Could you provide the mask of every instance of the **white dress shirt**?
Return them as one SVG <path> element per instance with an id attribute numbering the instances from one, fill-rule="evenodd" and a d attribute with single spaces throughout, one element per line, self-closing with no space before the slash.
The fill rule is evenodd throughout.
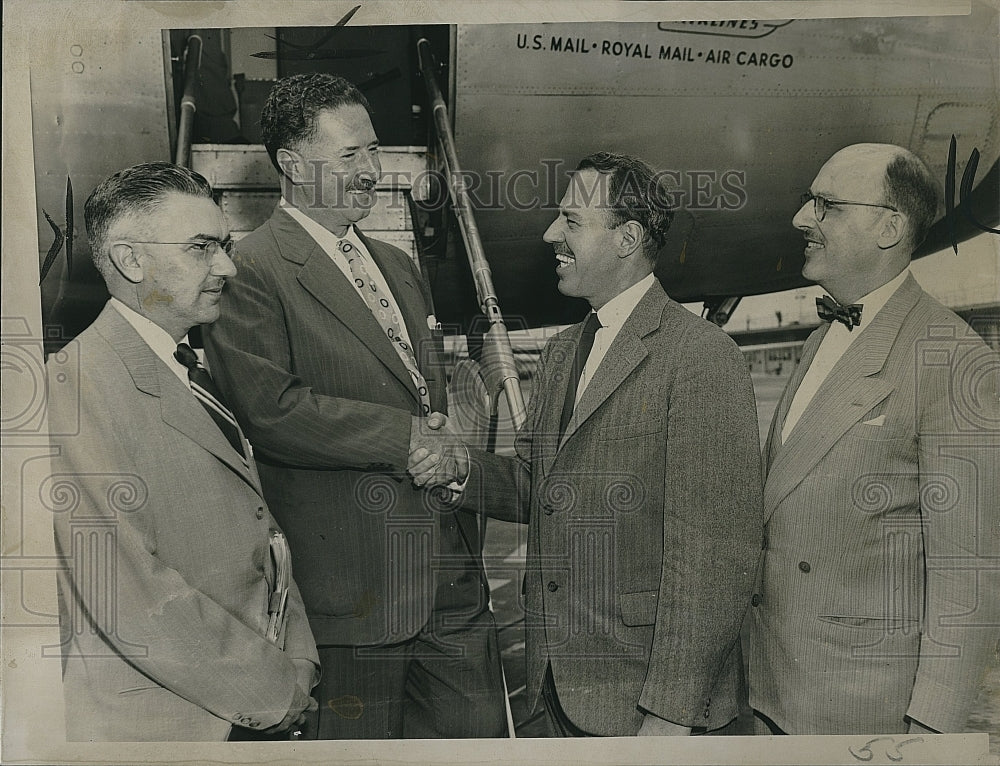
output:
<path id="1" fill-rule="evenodd" d="M 345 236 L 339 238 L 317 222 L 282 198 L 280 204 L 306 231 L 326 253 L 344 275 L 348 282 L 365 301 L 362 290 L 357 286 L 346 257 L 341 251 L 339 245 L 340 241 L 346 241 L 356 248 L 370 277 L 374 280 L 379 289 L 389 302 L 391 311 L 399 318 L 400 333 L 404 341 L 410 348 L 414 348 L 409 336 L 405 321 L 393 294 L 379 268 L 358 235 L 354 225 L 350 226 Z"/>
<path id="2" fill-rule="evenodd" d="M 863 304 L 861 323 L 850 331 L 841 321 L 833 321 L 822 340 L 814 358 L 795 393 L 784 422 L 781 432 L 782 443 L 786 441 L 789 435 L 817 391 L 839 360 L 904 282 L 909 273 L 909 269 L 904 269 L 899 275 L 861 298 L 856 302 Z"/>
<path id="3" fill-rule="evenodd" d="M 183 383 L 185 387 L 189 387 L 188 369 L 173 356 L 178 344 L 164 329 L 148 318 L 140 314 L 116 298 L 112 297 L 109 302 L 136 331 L 151 349 Z M 186 335 L 181 342 L 187 342 Z"/>
<path id="4" fill-rule="evenodd" d="M 595 334 L 594 344 L 581 374 L 576 393 L 576 404 L 580 401 L 581 397 L 626 321 L 642 298 L 652 286 L 655 280 L 654 273 L 649 275 L 617 295 L 596 311 L 601 326 Z"/>

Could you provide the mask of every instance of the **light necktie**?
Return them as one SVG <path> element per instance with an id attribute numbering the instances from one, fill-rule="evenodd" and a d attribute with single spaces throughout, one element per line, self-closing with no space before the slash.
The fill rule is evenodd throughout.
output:
<path id="1" fill-rule="evenodd" d="M 409 373 L 419 396 L 423 415 L 430 415 L 431 407 L 428 386 L 417 365 L 416 358 L 411 347 L 405 340 L 401 332 L 402 322 L 394 310 L 392 304 L 371 276 L 364 263 L 364 255 L 349 241 L 343 239 L 338 242 L 338 248 L 346 259 L 355 284 L 363 297 L 374 317 L 381 327 Z"/>
<path id="2" fill-rule="evenodd" d="M 862 312 L 863 304 L 842 305 L 829 295 L 825 295 L 820 298 L 816 298 L 817 313 L 820 319 L 827 322 L 839 321 L 845 325 L 849 331 L 853 331 L 853 326 L 859 326 Z"/>
<path id="3" fill-rule="evenodd" d="M 249 462 L 243 447 L 243 442 L 237 422 L 207 370 L 202 367 L 194 350 L 187 343 L 179 343 L 174 355 L 177 360 L 187 368 L 190 388 L 197 399 L 212 418 L 241 459 L 245 466 L 249 469 Z"/>
<path id="4" fill-rule="evenodd" d="M 572 416 L 575 407 L 577 390 L 582 373 L 594 344 L 596 333 L 602 326 L 596 312 L 591 311 L 586 318 L 581 336 L 574 359 L 560 421 L 560 437 L 564 434 Z"/>

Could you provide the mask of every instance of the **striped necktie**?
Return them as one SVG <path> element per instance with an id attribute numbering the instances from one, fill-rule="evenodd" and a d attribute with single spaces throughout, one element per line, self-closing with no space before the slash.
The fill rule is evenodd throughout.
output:
<path id="1" fill-rule="evenodd" d="M 244 465 L 249 469 L 249 463 L 244 450 L 242 437 L 237 422 L 207 370 L 202 367 L 196 354 L 190 346 L 185 343 L 179 343 L 174 355 L 177 360 L 187 368 L 190 388 L 195 397 L 202 405 L 217 425 L 241 459 Z"/>
<path id="2" fill-rule="evenodd" d="M 431 406 L 427 384 L 417 365 L 416 358 L 410 346 L 405 340 L 401 331 L 402 323 L 391 303 L 367 270 L 364 261 L 364 255 L 349 241 L 343 239 L 338 242 L 338 248 L 346 259 L 356 286 L 409 373 L 419 396 L 423 415 L 429 415 Z"/>

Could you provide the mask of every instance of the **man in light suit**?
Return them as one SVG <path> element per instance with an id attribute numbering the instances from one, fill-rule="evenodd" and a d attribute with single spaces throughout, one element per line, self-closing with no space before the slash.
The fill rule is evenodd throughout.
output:
<path id="1" fill-rule="evenodd" d="M 806 237 L 804 276 L 821 284 L 833 296 L 816 301 L 828 321 L 811 334 L 778 406 L 765 450 L 765 553 L 761 581 L 751 609 L 750 697 L 759 733 L 811 734 L 961 732 L 998 631 L 997 571 L 988 563 L 1000 550 L 996 529 L 1000 500 L 998 358 L 958 317 L 923 292 L 906 267 L 935 217 L 938 197 L 930 173 L 917 156 L 895 145 L 857 144 L 837 152 L 821 169 L 792 222 Z"/>
<path id="2" fill-rule="evenodd" d="M 546 344 L 526 423 L 516 436 L 516 459 L 473 451 L 462 502 L 465 508 L 529 524 L 525 587 L 527 695 L 532 708 L 541 700 L 550 736 L 681 735 L 724 726 L 736 716 L 745 691 L 739 639 L 740 624 L 747 609 L 761 547 L 761 481 L 754 395 L 743 357 L 726 333 L 669 299 L 652 272 L 671 219 L 669 196 L 644 161 L 602 152 L 581 161 L 544 240 L 553 244 L 560 292 L 587 299 L 593 309 L 586 321 L 556 335 Z M 433 444 L 411 454 L 411 469 L 418 483 L 439 481 Z"/>
<path id="3" fill-rule="evenodd" d="M 56 454 L 47 495 L 53 509 L 56 546 L 66 565 L 58 574 L 67 732 L 69 740 L 221 740 L 282 733 L 303 722 L 318 668 L 316 650 L 297 588 L 289 582 L 284 610 L 276 609 L 283 593 L 271 552 L 281 555 L 283 539 L 265 504 L 249 449 L 234 423 L 224 431 L 215 418 L 233 416 L 190 381 L 189 368 L 174 356 L 190 327 L 217 319 L 219 296 L 232 273 L 228 228 L 206 181 L 198 174 L 165 162 L 126 168 L 100 184 L 88 198 L 84 212 L 94 260 L 113 297 L 93 324 L 73 342 L 80 366 L 60 364 L 51 371 L 49 413 Z"/>
<path id="4" fill-rule="evenodd" d="M 399 249 L 364 236 L 355 226 L 372 209 L 381 172 L 378 143 L 365 97 L 344 79 L 324 74 L 294 75 L 275 84 L 260 119 L 265 144 L 281 181 L 283 197 L 270 219 L 238 244 L 238 271 L 222 299 L 222 319 L 206 330 L 206 351 L 213 370 L 256 448 L 265 496 L 289 537 L 308 615 L 318 644 L 323 673 L 317 692 L 320 708 L 316 737 L 340 739 L 501 736 L 505 733 L 504 702 L 494 622 L 490 611 L 475 519 L 436 506 L 429 494 L 413 486 L 405 472 L 409 447 L 431 410 L 446 410 L 445 370 L 440 357 L 443 338 L 434 325 L 429 291 L 414 261 Z"/>

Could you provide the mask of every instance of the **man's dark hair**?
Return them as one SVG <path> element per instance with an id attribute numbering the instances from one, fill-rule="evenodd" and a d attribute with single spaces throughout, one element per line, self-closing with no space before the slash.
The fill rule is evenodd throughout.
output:
<path id="1" fill-rule="evenodd" d="M 295 149 L 302 142 L 311 139 L 315 134 L 316 117 L 319 112 L 349 105 L 361 105 L 371 117 L 372 110 L 366 98 L 352 83 L 341 77 L 324 73 L 308 73 L 289 76 L 276 82 L 269 94 L 262 111 L 260 121 L 262 138 L 270 159 L 275 168 L 281 173 L 276 157 L 280 148 Z"/>
<path id="2" fill-rule="evenodd" d="M 590 169 L 608 177 L 608 198 L 610 202 L 608 213 L 608 226 L 613 228 L 631 220 L 638 222 L 645 232 L 642 246 L 644 255 L 655 264 L 659 251 L 663 247 L 673 216 L 670 194 L 662 179 L 651 166 L 642 160 L 628 155 L 605 152 L 598 152 L 581 159 L 575 171 Z"/>
<path id="3" fill-rule="evenodd" d="M 886 168 L 884 182 L 887 203 L 906 215 L 909 222 L 911 242 L 911 251 L 916 250 L 926 237 L 928 232 L 936 217 L 939 197 L 935 180 L 925 164 L 917 157 L 909 152 L 900 152 L 888 164 Z"/>
<path id="4" fill-rule="evenodd" d="M 124 216 L 140 216 L 151 213 L 166 195 L 174 192 L 198 197 L 213 198 L 211 186 L 203 176 L 187 168 L 166 162 L 155 162 L 136 165 L 119 171 L 100 183 L 87 198 L 84 208 L 85 222 L 91 249 L 91 256 L 97 268 L 103 275 L 109 264 L 106 239 L 113 225 Z"/>

